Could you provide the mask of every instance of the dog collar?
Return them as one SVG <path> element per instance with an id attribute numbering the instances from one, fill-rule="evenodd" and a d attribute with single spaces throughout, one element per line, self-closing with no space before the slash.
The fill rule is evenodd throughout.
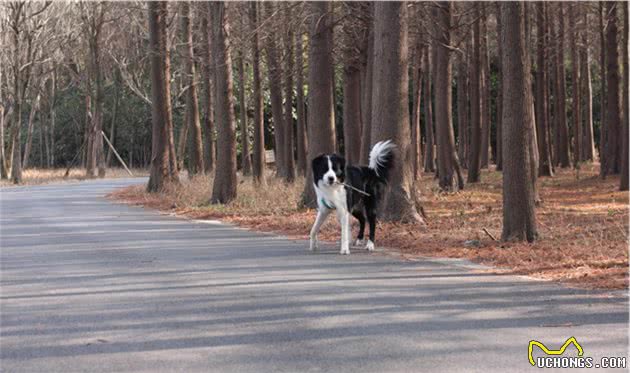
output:
<path id="1" fill-rule="evenodd" d="M 335 209 L 335 207 L 328 203 L 324 198 L 320 198 L 320 202 L 326 207 L 329 209 Z"/>

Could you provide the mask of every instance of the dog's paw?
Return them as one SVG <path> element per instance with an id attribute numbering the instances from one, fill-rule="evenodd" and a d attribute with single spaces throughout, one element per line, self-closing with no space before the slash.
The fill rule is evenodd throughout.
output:
<path id="1" fill-rule="evenodd" d="M 364 244 L 365 246 L 365 240 L 361 239 L 357 239 L 354 243 L 354 246 L 359 247 L 363 246 Z"/>
<path id="2" fill-rule="evenodd" d="M 375 247 L 374 243 L 372 241 L 368 240 L 366 245 L 365 247 L 367 251 L 374 251 Z"/>
<path id="3" fill-rule="evenodd" d="M 340 254 L 343 255 L 350 255 L 350 251 L 347 247 L 346 249 L 342 248 L 340 251 Z"/>

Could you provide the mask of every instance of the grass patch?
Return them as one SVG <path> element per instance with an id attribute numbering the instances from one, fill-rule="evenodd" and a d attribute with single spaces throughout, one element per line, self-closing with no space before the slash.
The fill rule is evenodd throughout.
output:
<path id="1" fill-rule="evenodd" d="M 69 182 L 74 182 L 88 179 L 85 174 L 85 168 L 72 168 L 66 178 L 65 175 L 66 169 L 64 168 L 47 169 L 35 168 L 24 169 L 22 173 L 22 185 L 33 185 L 50 183 Z M 123 168 L 109 168 L 106 172 L 106 178 L 122 178 L 131 177 Z M 144 169 L 132 169 L 133 176 L 148 176 L 148 170 Z M 17 186 L 10 180 L 0 180 L 0 187 Z"/>
<path id="2" fill-rule="evenodd" d="M 534 244 L 493 241 L 483 230 L 500 239 L 502 220 L 502 177 L 500 172 L 483 170 L 481 183 L 467 185 L 465 190 L 453 193 L 441 193 L 432 174 L 424 174 L 418 185 L 427 219 L 427 226 L 379 222 L 376 239 L 378 245 L 398 250 L 405 257 L 442 257 L 465 258 L 494 267 L 496 272 L 525 275 L 552 280 L 583 288 L 623 289 L 628 287 L 628 193 L 618 191 L 619 177 L 609 177 L 605 180 L 598 179 L 598 165 L 583 165 L 578 180 L 573 170 L 560 170 L 554 178 L 539 178 L 539 188 L 542 201 L 536 210 L 539 238 Z M 305 181 L 301 179 L 290 185 L 271 177 L 266 188 L 255 187 L 249 178 L 239 177 L 238 198 L 227 205 L 209 205 L 208 201 L 211 195 L 212 179 L 207 176 L 199 176 L 161 193 L 147 194 L 144 186 L 134 186 L 116 191 L 110 197 L 128 203 L 150 207 L 197 219 L 219 219 L 256 230 L 281 233 L 293 238 L 306 239 L 315 218 L 315 210 L 298 210 L 296 206 Z M 328 220 L 321 233 L 321 240 L 339 241 L 339 229 L 335 217 Z M 478 240 L 479 247 L 467 247 L 464 243 L 468 240 Z M 353 221 L 355 233 L 358 224 Z"/>

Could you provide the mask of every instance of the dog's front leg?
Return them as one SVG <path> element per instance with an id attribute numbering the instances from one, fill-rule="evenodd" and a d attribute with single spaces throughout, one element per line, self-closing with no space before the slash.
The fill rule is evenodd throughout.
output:
<path id="1" fill-rule="evenodd" d="M 311 230 L 310 235 L 310 251 L 314 251 L 318 249 L 318 240 L 317 236 L 320 229 L 323 224 L 330 213 L 332 211 L 324 207 L 319 207 L 317 217 L 315 222 Z"/>
<path id="2" fill-rule="evenodd" d="M 337 215 L 338 215 L 339 222 L 341 226 L 341 245 L 340 254 L 345 255 L 349 255 L 350 253 L 349 247 L 350 241 L 350 221 L 349 217 L 350 215 L 348 211 L 344 209 L 338 209 Z"/>

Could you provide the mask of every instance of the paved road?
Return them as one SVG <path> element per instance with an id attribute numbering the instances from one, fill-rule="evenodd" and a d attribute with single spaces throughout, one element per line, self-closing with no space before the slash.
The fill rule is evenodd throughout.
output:
<path id="1" fill-rule="evenodd" d="M 518 278 L 477 273 L 458 266 L 430 261 L 406 262 L 389 255 L 358 252 L 350 256 L 339 256 L 331 245 L 314 255 L 306 251 L 306 243 L 215 224 L 192 222 L 125 205 L 114 204 L 102 197 L 114 188 L 140 180 L 109 180 L 70 184 L 1 189 L 1 372 L 168 372 L 265 372 L 269 371 L 400 372 L 423 371 L 450 372 L 508 372 L 537 370 L 529 365 L 527 355 L 528 340 L 536 339 L 556 349 L 570 336 L 578 338 L 586 356 L 627 355 L 628 301 L 623 294 L 580 291 Z"/>

